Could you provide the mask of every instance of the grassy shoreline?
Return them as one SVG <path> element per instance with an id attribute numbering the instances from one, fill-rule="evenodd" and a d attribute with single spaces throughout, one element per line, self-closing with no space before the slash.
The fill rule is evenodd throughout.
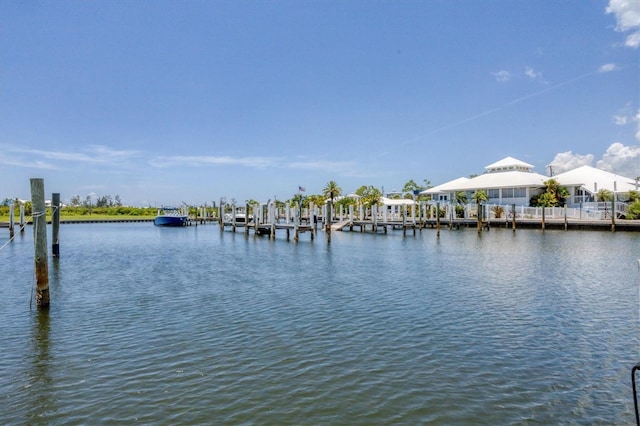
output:
<path id="1" fill-rule="evenodd" d="M 83 221 L 116 221 L 139 220 L 153 220 L 155 213 L 142 215 L 116 215 L 102 214 L 80 215 L 66 215 L 63 213 L 60 217 L 60 222 L 70 221 L 74 221 L 78 222 Z M 10 219 L 9 215 L 0 215 L 0 222 L 8 223 Z M 48 222 L 52 220 L 51 214 L 47 214 L 46 218 Z M 15 217 L 13 222 L 17 223 L 20 221 L 19 217 Z M 32 219 L 29 217 L 24 218 L 28 222 Z"/>

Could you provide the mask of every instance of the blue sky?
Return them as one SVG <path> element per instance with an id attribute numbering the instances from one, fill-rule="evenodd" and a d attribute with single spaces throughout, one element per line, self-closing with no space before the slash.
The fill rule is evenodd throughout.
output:
<path id="1" fill-rule="evenodd" d="M 377 1 L 73 1 L 3 0 L 0 4 L 0 197 L 30 198 L 29 177 L 44 177 L 46 193 L 60 192 L 65 202 L 75 195 L 117 195 L 129 205 L 198 204 L 226 199 L 246 200 L 289 199 L 302 186 L 316 194 L 332 179 L 348 193 L 365 184 L 387 190 L 400 189 L 410 178 L 421 184 L 427 178 L 433 185 L 484 171 L 484 167 L 509 155 L 532 164 L 543 175 L 551 163 L 557 171 L 586 163 L 632 177 L 640 175 L 640 3 L 634 0 L 574 1 L 529 0 Z"/>

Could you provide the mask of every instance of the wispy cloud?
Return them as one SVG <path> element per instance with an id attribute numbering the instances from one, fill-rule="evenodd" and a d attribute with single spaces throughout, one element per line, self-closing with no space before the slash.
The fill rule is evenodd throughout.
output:
<path id="1" fill-rule="evenodd" d="M 614 115 L 613 118 L 614 124 L 618 125 L 619 126 L 623 126 L 627 124 L 628 120 L 627 116 L 621 115 Z"/>
<path id="2" fill-rule="evenodd" d="M 154 167 L 162 168 L 167 167 L 184 165 L 191 166 L 205 166 L 218 165 L 220 166 L 231 165 L 262 169 L 270 167 L 275 167 L 281 164 L 282 159 L 271 157 L 242 157 L 220 156 L 157 156 L 148 161 Z"/>
<path id="3" fill-rule="evenodd" d="M 608 5 L 605 10 L 606 14 L 614 14 L 616 21 L 616 31 L 621 32 L 632 32 L 626 36 L 625 46 L 632 48 L 638 48 L 640 45 L 640 2 L 637 0 L 610 0 Z"/>
<path id="4" fill-rule="evenodd" d="M 27 160 L 12 158 L 0 155 L 0 164 L 16 167 L 23 168 L 28 168 L 44 170 L 60 170 L 60 168 L 51 163 L 39 160 L 27 161 Z"/>
<path id="5" fill-rule="evenodd" d="M 511 74 L 509 71 L 505 70 L 500 70 L 500 71 L 492 73 L 492 74 L 495 78 L 497 82 L 506 82 L 510 80 L 511 78 Z"/>
<path id="6" fill-rule="evenodd" d="M 340 172 L 355 168 L 355 164 L 352 162 L 337 161 L 315 160 L 309 160 L 303 160 L 291 162 L 287 167 L 292 169 L 315 170 L 325 170 L 329 172 Z"/>
<path id="7" fill-rule="evenodd" d="M 610 63 L 608 64 L 603 64 L 603 65 L 599 67 L 598 72 L 601 73 L 606 73 L 614 71 L 618 69 L 618 67 L 614 64 Z"/>
<path id="8" fill-rule="evenodd" d="M 528 77 L 533 80 L 543 81 L 544 83 L 543 77 L 541 72 L 535 70 L 531 67 L 526 66 L 528 67 L 525 68 L 524 75 Z"/>
<path id="9" fill-rule="evenodd" d="M 9 153 L 13 158 L 14 165 L 29 164 L 39 164 L 38 168 L 57 168 L 60 166 L 47 166 L 49 164 L 37 158 L 61 162 L 89 163 L 116 164 L 131 159 L 139 155 L 136 151 L 122 150 L 115 150 L 105 146 L 99 145 L 89 145 L 79 152 L 59 151 L 53 151 L 25 148 L 6 147 L 5 152 Z M 30 158 L 36 158 L 33 160 L 25 160 L 26 155 Z M 34 167 L 32 166 L 23 166 L 24 167 Z"/>

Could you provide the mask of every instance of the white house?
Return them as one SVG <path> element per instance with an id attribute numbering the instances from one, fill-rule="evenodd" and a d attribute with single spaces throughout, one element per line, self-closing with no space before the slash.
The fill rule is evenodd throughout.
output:
<path id="1" fill-rule="evenodd" d="M 595 201 L 595 194 L 601 190 L 607 190 L 619 197 L 631 191 L 638 191 L 638 180 L 636 180 L 585 165 L 552 177 L 557 180 L 560 185 L 565 187 L 569 192 L 570 196 L 566 203 L 570 206 L 574 206 L 582 203 Z"/>
<path id="2" fill-rule="evenodd" d="M 433 199 L 441 201 L 455 201 L 455 194 L 459 192 L 465 192 L 468 200 L 470 201 L 473 193 L 478 190 L 485 190 L 489 198 L 488 203 L 493 204 L 509 204 L 528 205 L 531 197 L 541 193 L 544 187 L 543 182 L 550 178 L 532 171 L 534 166 L 511 157 L 507 157 L 497 162 L 486 166 L 484 174 L 471 178 L 459 178 L 421 192 L 425 195 L 431 195 Z"/>

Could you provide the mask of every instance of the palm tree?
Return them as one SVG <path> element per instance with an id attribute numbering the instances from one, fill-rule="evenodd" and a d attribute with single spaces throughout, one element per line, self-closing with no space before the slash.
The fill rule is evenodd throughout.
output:
<path id="1" fill-rule="evenodd" d="M 455 208 L 457 217 L 464 217 L 464 205 L 468 204 L 468 199 L 466 191 L 460 191 L 456 192 L 454 197 L 454 201 L 456 204 Z"/>
<path id="2" fill-rule="evenodd" d="M 333 203 L 334 199 L 342 194 L 342 190 L 335 181 L 331 180 L 333 181 L 329 181 L 323 190 L 323 195 L 329 199 Z"/>
<path id="3" fill-rule="evenodd" d="M 476 203 L 477 207 L 477 227 L 479 234 L 482 230 L 482 218 L 481 213 L 480 206 L 482 202 L 487 202 L 488 198 L 486 191 L 482 190 L 478 190 L 473 193 L 472 198 L 475 203 Z"/>
<path id="4" fill-rule="evenodd" d="M 600 189 L 596 194 L 596 201 L 604 203 L 605 217 L 609 216 L 608 215 L 608 206 L 607 208 L 608 202 L 610 202 L 613 198 L 613 193 L 610 191 L 606 189 Z"/>

